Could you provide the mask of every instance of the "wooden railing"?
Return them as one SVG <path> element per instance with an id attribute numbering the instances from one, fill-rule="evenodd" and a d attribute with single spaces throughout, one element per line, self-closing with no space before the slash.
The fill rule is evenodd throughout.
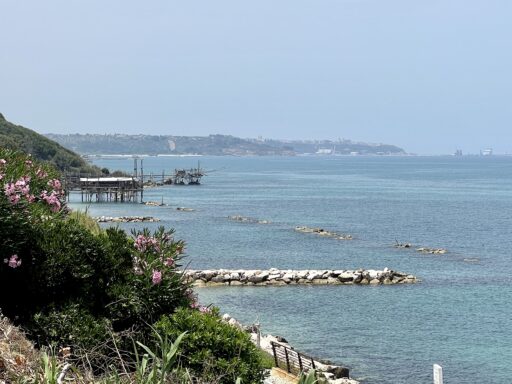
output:
<path id="1" fill-rule="evenodd" d="M 276 367 L 283 368 L 289 373 L 298 374 L 302 372 L 307 372 L 311 369 L 316 369 L 315 362 L 313 358 L 290 348 L 282 344 L 275 342 L 271 342 Z"/>

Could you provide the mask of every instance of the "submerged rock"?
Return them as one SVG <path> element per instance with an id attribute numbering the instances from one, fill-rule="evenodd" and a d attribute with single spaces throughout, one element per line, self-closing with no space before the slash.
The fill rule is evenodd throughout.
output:
<path id="1" fill-rule="evenodd" d="M 234 221 L 245 223 L 264 224 L 271 224 L 271 221 L 265 220 L 261 220 L 249 217 L 247 217 L 239 215 L 234 215 L 232 216 L 228 216 L 228 219 Z"/>
<path id="2" fill-rule="evenodd" d="M 446 249 L 442 248 L 435 248 L 421 247 L 416 249 L 417 252 L 428 254 L 446 254 L 448 251 Z"/>
<path id="3" fill-rule="evenodd" d="M 304 226 L 296 226 L 295 231 L 303 233 L 308 233 L 315 234 L 319 236 L 328 237 L 334 238 L 340 240 L 352 240 L 353 236 L 349 234 L 344 234 L 331 231 L 324 230 L 323 228 L 315 228 Z"/>
<path id="4" fill-rule="evenodd" d="M 141 203 L 147 206 L 166 206 L 166 204 L 153 201 L 149 201 Z"/>

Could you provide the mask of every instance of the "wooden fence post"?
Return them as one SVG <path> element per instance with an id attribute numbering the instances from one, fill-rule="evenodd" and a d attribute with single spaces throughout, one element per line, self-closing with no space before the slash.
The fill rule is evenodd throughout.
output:
<path id="1" fill-rule="evenodd" d="M 284 347 L 286 360 L 287 368 L 288 373 L 291 373 L 290 365 L 289 360 L 288 351 L 286 347 Z"/>
<path id="2" fill-rule="evenodd" d="M 275 343 L 272 341 L 271 343 L 274 356 L 275 364 L 276 367 L 279 367 L 278 362 L 278 360 L 276 352 Z"/>

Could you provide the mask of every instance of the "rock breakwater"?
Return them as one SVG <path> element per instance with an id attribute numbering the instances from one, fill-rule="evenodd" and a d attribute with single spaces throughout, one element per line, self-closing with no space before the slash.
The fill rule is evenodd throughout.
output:
<path id="1" fill-rule="evenodd" d="M 415 283 L 419 281 L 416 276 L 410 274 L 394 271 L 387 268 L 383 270 L 360 269 L 354 270 L 283 270 L 273 268 L 266 270 L 230 270 L 226 269 L 212 270 L 188 270 L 184 272 L 185 276 L 196 286 L 274 286 L 297 285 L 350 285 L 354 284 L 363 285 L 385 285 Z"/>
<path id="2" fill-rule="evenodd" d="M 154 217 L 148 216 L 124 216 L 118 217 L 103 216 L 94 218 L 97 222 L 103 223 L 110 222 L 158 222 L 161 220 L 159 219 Z"/>

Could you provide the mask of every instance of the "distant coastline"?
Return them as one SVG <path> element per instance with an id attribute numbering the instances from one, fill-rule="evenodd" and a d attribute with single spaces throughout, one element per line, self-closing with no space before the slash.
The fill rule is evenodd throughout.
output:
<path id="1" fill-rule="evenodd" d="M 349 156 L 364 155 L 407 155 L 407 151 L 395 145 L 358 142 L 342 139 L 336 141 L 328 140 L 280 140 L 259 138 L 255 139 L 248 139 L 225 135 L 193 136 L 173 136 L 110 134 L 105 135 L 93 134 L 47 134 L 45 136 L 57 142 L 61 145 L 83 155 L 98 155 L 107 156 L 111 155 L 144 154 L 150 156 L 196 156 L 200 155 L 219 156 L 288 156 L 307 155 L 330 156 L 345 155 Z"/>

